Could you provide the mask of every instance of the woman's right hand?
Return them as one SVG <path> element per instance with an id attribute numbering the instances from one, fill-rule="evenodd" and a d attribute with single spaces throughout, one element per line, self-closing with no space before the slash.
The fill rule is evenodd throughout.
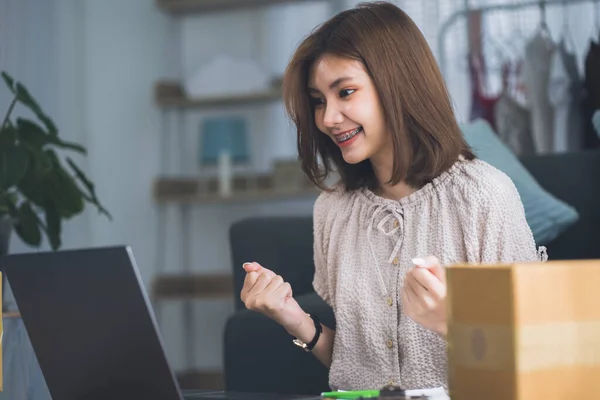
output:
<path id="1" fill-rule="evenodd" d="M 247 273 L 241 293 L 241 299 L 247 308 L 261 313 L 269 317 L 277 322 L 285 328 L 290 333 L 296 331 L 307 315 L 301 308 L 293 297 L 292 289 L 289 283 L 284 281 L 282 277 L 254 262 L 250 263 L 246 263 L 242 266 Z"/>

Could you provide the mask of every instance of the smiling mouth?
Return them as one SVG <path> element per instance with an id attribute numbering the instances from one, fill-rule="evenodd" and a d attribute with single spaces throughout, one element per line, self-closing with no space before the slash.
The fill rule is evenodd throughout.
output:
<path id="1" fill-rule="evenodd" d="M 347 141 L 351 139 L 363 130 L 363 126 L 359 126 L 359 127 L 349 132 L 343 134 L 335 135 L 335 139 L 337 143 L 342 143 Z"/>

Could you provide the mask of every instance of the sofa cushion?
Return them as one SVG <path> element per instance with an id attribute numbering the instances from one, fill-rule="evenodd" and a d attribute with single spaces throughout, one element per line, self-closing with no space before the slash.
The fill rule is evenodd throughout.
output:
<path id="1" fill-rule="evenodd" d="M 479 119 L 461 126 L 464 135 L 477 157 L 497 168 L 509 176 L 514 183 L 520 195 L 525 210 L 526 218 L 536 241 L 540 245 L 546 245 L 577 221 L 579 216 L 575 208 L 547 192 L 535 179 L 521 163 L 515 154 L 508 149 L 485 120 Z"/>

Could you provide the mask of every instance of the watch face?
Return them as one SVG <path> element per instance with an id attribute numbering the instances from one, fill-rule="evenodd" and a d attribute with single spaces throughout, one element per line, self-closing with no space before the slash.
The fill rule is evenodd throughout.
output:
<path id="1" fill-rule="evenodd" d="M 298 339 L 294 339 L 293 342 L 296 345 L 304 349 L 306 349 L 307 345 L 305 343 Z"/>

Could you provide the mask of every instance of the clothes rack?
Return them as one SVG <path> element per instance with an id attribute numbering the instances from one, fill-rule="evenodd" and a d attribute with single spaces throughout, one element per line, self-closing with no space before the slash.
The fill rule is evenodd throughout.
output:
<path id="1" fill-rule="evenodd" d="M 548 6 L 562 6 L 566 5 L 571 6 L 577 4 L 589 3 L 594 4 L 599 3 L 600 0 L 539 0 L 523 1 L 518 3 L 504 4 L 497 4 L 473 7 L 469 5 L 469 1 L 465 0 L 463 9 L 454 13 L 443 22 L 439 31 L 437 39 L 438 53 L 438 60 L 442 74 L 447 78 L 447 65 L 445 47 L 447 34 L 451 27 L 462 19 L 466 19 L 470 12 L 475 10 L 479 11 L 483 14 L 495 11 L 514 11 L 529 8 L 540 8 L 543 16 Z"/>

